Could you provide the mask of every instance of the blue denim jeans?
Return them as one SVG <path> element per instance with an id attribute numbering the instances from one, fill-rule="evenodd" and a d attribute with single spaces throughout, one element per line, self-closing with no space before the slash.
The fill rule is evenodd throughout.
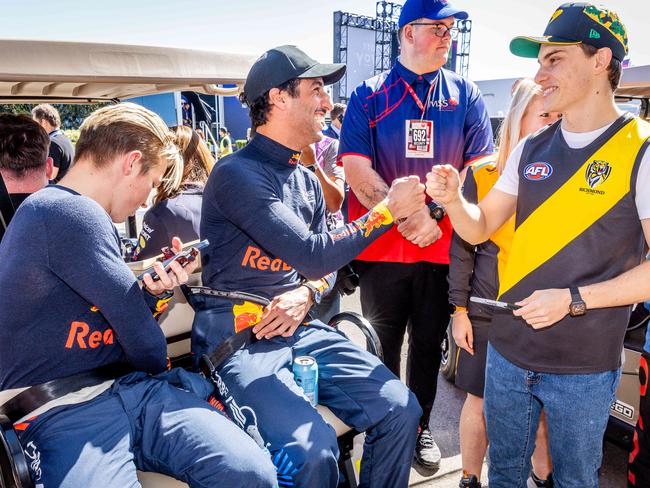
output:
<path id="1" fill-rule="evenodd" d="M 534 450 L 535 436 L 541 411 L 545 410 L 548 426 L 550 450 L 553 463 L 553 477 L 556 488 L 589 488 L 598 486 L 598 470 L 601 464 L 603 436 L 620 377 L 620 369 L 596 374 L 557 374 L 539 373 L 519 368 L 505 358 L 489 344 L 487 359 L 484 405 L 489 443 L 489 480 L 491 488 L 512 488 L 525 487 L 531 468 L 531 456 Z"/>

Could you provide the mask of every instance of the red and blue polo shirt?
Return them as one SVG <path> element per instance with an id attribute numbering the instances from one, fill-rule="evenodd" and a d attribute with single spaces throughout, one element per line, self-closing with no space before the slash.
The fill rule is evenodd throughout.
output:
<path id="1" fill-rule="evenodd" d="M 413 73 L 397 61 L 392 69 L 363 82 L 352 94 L 345 116 L 340 139 L 340 158 L 349 155 L 361 156 L 370 160 L 375 171 L 389 184 L 396 178 L 408 175 L 418 175 L 422 182 L 433 164 L 451 164 L 460 171 L 467 162 L 494 151 L 490 119 L 478 87 L 472 82 L 446 69 L 420 75 Z M 452 231 L 450 220 L 446 218 L 439 223 L 444 236 L 431 246 L 422 249 L 404 239 L 395 227 L 379 238 L 357 257 L 361 260 L 410 263 L 424 261 L 449 264 L 449 249 Z M 406 120 L 423 118 L 433 122 L 433 135 L 434 151 L 433 158 L 413 158 L 405 156 Z M 348 204 L 349 220 L 353 220 L 368 212 L 351 191 Z"/>

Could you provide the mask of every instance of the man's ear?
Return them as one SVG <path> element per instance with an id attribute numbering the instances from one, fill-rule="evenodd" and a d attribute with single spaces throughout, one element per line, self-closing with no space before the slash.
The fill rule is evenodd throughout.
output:
<path id="1" fill-rule="evenodd" d="M 413 26 L 409 24 L 408 24 L 403 27 L 402 36 L 402 42 L 413 43 Z"/>
<path id="2" fill-rule="evenodd" d="M 595 64 L 594 67 L 596 74 L 599 74 L 606 71 L 610 64 L 612 57 L 612 52 L 610 48 L 599 48 L 594 57 Z"/>
<path id="3" fill-rule="evenodd" d="M 53 160 L 53 158 L 48 156 L 45 163 L 45 174 L 48 181 L 52 179 L 54 167 Z"/>
<path id="4" fill-rule="evenodd" d="M 288 96 L 288 94 L 283 92 L 277 88 L 272 88 L 269 92 L 269 99 L 270 105 L 274 106 L 280 110 L 285 110 L 286 104 L 286 99 Z"/>
<path id="5" fill-rule="evenodd" d="M 136 175 L 140 173 L 140 166 L 142 158 L 142 154 L 141 151 L 136 150 L 125 153 L 122 159 L 122 172 L 125 176 Z"/>

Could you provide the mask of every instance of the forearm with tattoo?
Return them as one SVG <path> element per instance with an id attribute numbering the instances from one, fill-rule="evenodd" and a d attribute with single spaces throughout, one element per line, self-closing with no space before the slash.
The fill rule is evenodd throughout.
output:
<path id="1" fill-rule="evenodd" d="M 371 160 L 368 158 L 350 155 L 345 155 L 342 160 L 347 182 L 361 204 L 367 209 L 371 209 L 387 197 L 389 190 L 389 186 L 379 174 L 373 169 Z"/>
<path id="2" fill-rule="evenodd" d="M 357 188 L 353 188 L 354 191 L 361 204 L 368 209 L 372 208 L 380 202 L 385 199 L 389 191 L 389 187 L 378 174 L 374 173 L 372 179 L 360 182 Z"/>

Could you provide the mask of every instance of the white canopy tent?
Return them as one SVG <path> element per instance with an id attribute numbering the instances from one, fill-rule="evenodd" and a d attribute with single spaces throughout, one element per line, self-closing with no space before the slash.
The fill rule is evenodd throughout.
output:
<path id="1" fill-rule="evenodd" d="M 36 103 L 48 101 L 58 103 L 93 103 L 175 91 L 194 91 L 200 93 L 218 95 L 236 95 L 239 88 L 222 88 L 217 85 L 230 84 L 242 85 L 250 67 L 255 60 L 255 56 L 196 50 L 147 46 L 74 42 L 0 39 L 0 103 Z"/>

